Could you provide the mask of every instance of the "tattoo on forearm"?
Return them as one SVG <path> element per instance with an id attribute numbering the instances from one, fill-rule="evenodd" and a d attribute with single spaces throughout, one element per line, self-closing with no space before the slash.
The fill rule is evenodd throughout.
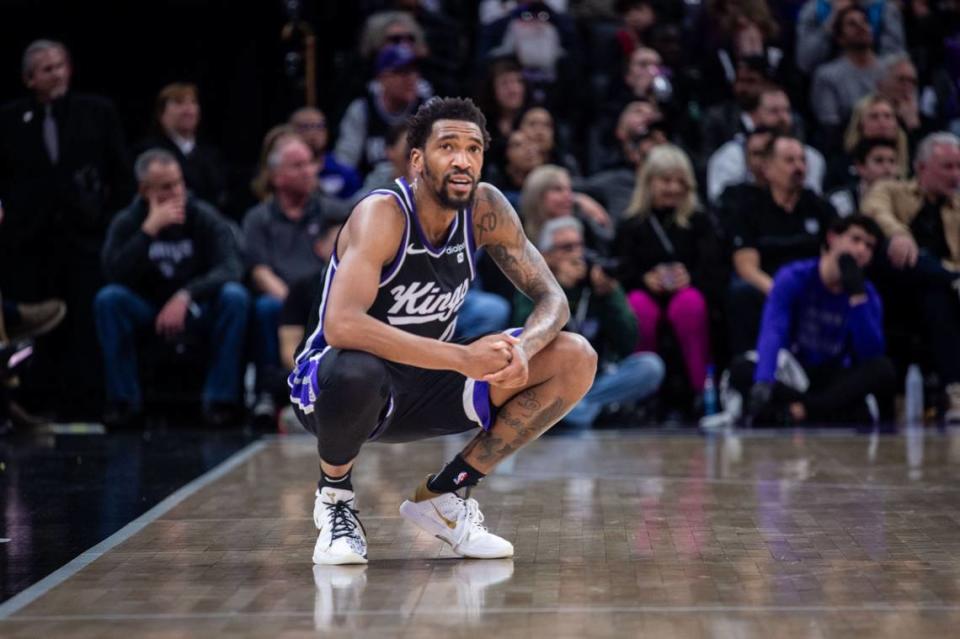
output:
<path id="1" fill-rule="evenodd" d="M 479 245 L 483 245 L 493 260 L 516 287 L 534 302 L 534 308 L 525 325 L 522 340 L 528 356 L 534 355 L 553 339 L 568 321 L 569 311 L 565 296 L 540 254 L 527 238 L 518 217 L 510 204 L 499 191 L 484 189 L 478 198 L 480 213 L 476 224 Z"/>

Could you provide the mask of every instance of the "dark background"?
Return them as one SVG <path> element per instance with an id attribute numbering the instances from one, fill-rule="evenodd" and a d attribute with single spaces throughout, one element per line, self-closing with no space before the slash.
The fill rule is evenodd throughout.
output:
<path id="1" fill-rule="evenodd" d="M 286 119 L 290 111 L 304 103 L 299 70 L 295 83 L 287 79 L 285 57 L 292 47 L 281 42 L 281 31 L 290 18 L 289 3 L 282 0 L 231 1 L 226 0 L 92 1 L 64 0 L 0 0 L 0 102 L 27 94 L 21 78 L 21 59 L 24 48 L 37 37 L 63 41 L 71 52 L 74 71 L 71 90 L 108 96 L 116 102 L 130 146 L 146 135 L 152 119 L 154 98 L 161 87 L 172 81 L 189 81 L 199 85 L 202 110 L 201 137 L 221 149 L 229 168 L 232 196 L 244 190 L 256 160 L 262 136 L 269 127 Z M 356 66 L 351 58 L 365 14 L 383 3 L 320 0 L 299 1 L 300 17 L 316 31 L 318 104 L 335 119 L 362 83 L 367 69 Z"/>

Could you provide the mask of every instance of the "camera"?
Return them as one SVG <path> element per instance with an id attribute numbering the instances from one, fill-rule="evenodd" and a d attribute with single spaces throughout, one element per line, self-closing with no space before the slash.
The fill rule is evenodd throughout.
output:
<path id="1" fill-rule="evenodd" d="M 609 257 L 592 250 L 587 250 L 584 254 L 588 272 L 591 270 L 594 265 L 599 266 L 604 273 L 610 278 L 618 279 L 623 270 L 623 260 L 619 258 Z"/>

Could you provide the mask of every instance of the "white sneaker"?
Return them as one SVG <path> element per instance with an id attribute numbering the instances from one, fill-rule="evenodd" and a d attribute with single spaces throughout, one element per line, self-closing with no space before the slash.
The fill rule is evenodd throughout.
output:
<path id="1" fill-rule="evenodd" d="M 449 544 L 455 553 L 464 557 L 485 559 L 513 557 L 513 545 L 506 540 L 489 532 L 482 524 L 484 518 L 475 499 L 470 498 L 465 500 L 455 493 L 434 493 L 428 489 L 425 481 L 417 488 L 413 501 L 405 500 L 400 508 L 400 513 L 423 530 Z"/>
<path id="2" fill-rule="evenodd" d="M 336 489 L 325 487 L 322 492 L 317 490 L 314 511 L 314 521 L 319 531 L 318 537 L 313 556 L 313 563 L 318 564 L 367 564 L 367 546 L 364 529 L 357 516 L 357 510 L 353 509 L 354 499 L 354 492 L 350 490 Z"/>

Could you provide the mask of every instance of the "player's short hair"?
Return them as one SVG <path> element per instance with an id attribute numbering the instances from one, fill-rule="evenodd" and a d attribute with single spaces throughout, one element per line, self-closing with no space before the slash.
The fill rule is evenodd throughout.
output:
<path id="1" fill-rule="evenodd" d="M 434 97 L 424 103 L 408 121 L 409 128 L 407 134 L 408 145 L 410 149 L 418 148 L 423 149 L 431 133 L 434 123 L 439 120 L 457 120 L 471 122 L 477 125 L 482 133 L 485 149 L 490 145 L 490 136 L 486 127 L 486 118 L 470 98 L 446 98 Z"/>

